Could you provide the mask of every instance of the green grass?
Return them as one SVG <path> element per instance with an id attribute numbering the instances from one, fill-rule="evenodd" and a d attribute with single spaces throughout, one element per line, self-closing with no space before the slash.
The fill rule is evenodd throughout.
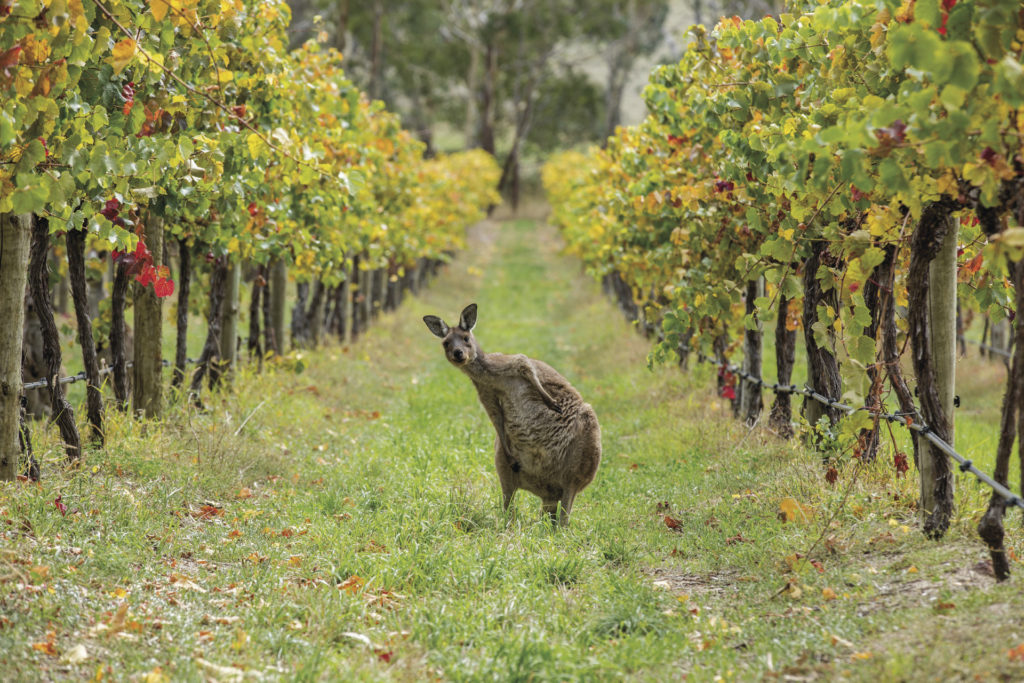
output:
<path id="1" fill-rule="evenodd" d="M 972 532 L 985 498 L 967 483 L 951 533 L 937 544 L 916 531 L 913 481 L 895 479 L 889 463 L 843 464 L 835 487 L 826 483 L 820 456 L 736 423 L 712 391 L 712 368 L 646 370 L 647 345 L 559 250 L 553 231 L 529 221 L 511 221 L 478 228 L 470 246 L 421 297 L 409 300 L 354 345 L 306 354 L 306 372 L 240 373 L 233 391 L 207 398 L 207 413 L 173 405 L 161 422 L 131 421 L 109 412 L 109 448 L 88 454 L 82 469 L 64 473 L 54 433 L 36 426 L 45 481 L 0 485 L 0 669 L 7 680 L 92 678 L 98 671 L 113 679 L 187 680 L 255 678 L 313 680 L 695 680 L 780 678 L 869 680 L 1020 679 L 1024 665 L 1007 654 L 1023 641 L 1019 576 L 1000 586 L 975 566 L 988 555 Z M 505 524 L 493 462 L 493 431 L 469 381 L 450 366 L 420 318 L 429 312 L 451 320 L 472 300 L 480 305 L 477 335 L 487 350 L 528 353 L 559 368 L 594 406 L 603 427 L 604 460 L 595 482 L 576 500 L 570 529 L 553 529 L 541 518 L 538 499 L 520 491 L 515 522 Z M 780 522 L 779 503 L 789 496 L 810 508 L 808 523 Z M 1017 516 L 1007 525 L 1010 547 L 1024 554 Z M 52 502 L 59 494 L 69 510 L 63 517 Z"/>

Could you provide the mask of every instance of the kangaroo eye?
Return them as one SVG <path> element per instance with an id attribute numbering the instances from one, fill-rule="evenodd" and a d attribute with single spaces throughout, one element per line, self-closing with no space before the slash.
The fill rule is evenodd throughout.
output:
<path id="1" fill-rule="evenodd" d="M 470 336 L 466 335 L 462 337 L 463 341 L 467 342 L 469 341 L 469 337 Z"/>
<path id="2" fill-rule="evenodd" d="M 449 340 L 444 340 L 443 342 L 443 346 L 445 349 L 449 348 L 449 347 L 451 343 Z"/>

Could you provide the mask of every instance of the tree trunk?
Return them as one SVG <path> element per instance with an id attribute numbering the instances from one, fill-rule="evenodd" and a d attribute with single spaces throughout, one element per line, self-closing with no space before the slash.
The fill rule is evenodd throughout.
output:
<path id="1" fill-rule="evenodd" d="M 263 329 L 264 333 L 264 357 L 268 357 L 278 352 L 278 344 L 272 322 L 270 284 L 270 271 L 268 266 L 262 266 L 263 280 L 261 300 Z"/>
<path id="2" fill-rule="evenodd" d="M 481 90 L 478 132 L 478 141 L 479 147 L 493 156 L 495 152 L 495 102 L 498 73 L 498 48 L 491 40 L 487 45 L 485 54 L 486 68 L 486 73 Z"/>
<path id="3" fill-rule="evenodd" d="M 372 271 L 368 269 L 364 269 L 360 271 L 359 277 L 360 285 L 359 289 L 361 296 L 359 333 L 364 335 L 370 325 L 373 300 L 372 291 Z"/>
<path id="4" fill-rule="evenodd" d="M 339 15 L 335 38 L 335 46 L 338 52 L 344 55 L 346 47 L 346 36 L 348 28 L 349 16 L 350 9 L 349 0 L 339 0 Z"/>
<path id="5" fill-rule="evenodd" d="M 210 279 L 209 310 L 207 316 L 208 324 L 207 335 L 197 368 L 192 377 L 190 392 L 196 404 L 200 405 L 199 397 L 204 376 L 209 373 L 209 384 L 211 389 L 217 385 L 220 375 L 218 362 L 220 351 L 221 330 L 223 317 L 224 297 L 228 275 L 228 266 L 225 261 L 218 259 L 213 265 Z"/>
<path id="6" fill-rule="evenodd" d="M 136 283 L 134 287 L 134 329 L 132 401 L 133 410 L 149 418 L 159 417 L 163 407 L 162 374 L 162 302 L 152 288 Z M 144 238 L 155 265 L 162 263 L 163 231 L 163 219 L 150 214 L 145 226 Z"/>
<path id="7" fill-rule="evenodd" d="M 354 268 L 350 267 L 344 274 L 345 278 L 339 286 L 339 291 L 337 304 L 339 308 L 339 315 L 340 327 L 338 331 L 341 338 L 344 344 L 349 344 L 353 339 L 353 291 L 351 285 L 354 272 Z"/>
<path id="8" fill-rule="evenodd" d="M 271 266 L 270 299 L 271 317 L 275 343 L 274 352 L 278 354 L 283 354 L 285 350 L 285 319 L 287 276 L 287 263 L 282 259 L 276 259 Z"/>
<path id="9" fill-rule="evenodd" d="M 238 344 L 238 331 L 241 267 L 238 258 L 234 256 L 227 266 L 225 299 L 222 305 L 222 324 L 220 344 L 220 356 L 221 372 L 229 375 L 237 368 Z"/>
<path id="10" fill-rule="evenodd" d="M 788 330 L 787 324 L 789 300 L 780 293 L 779 297 L 775 337 L 776 369 L 777 383 L 787 385 L 791 383 L 792 372 L 795 361 L 796 330 Z M 787 392 L 778 392 L 776 396 L 770 413 L 769 426 L 781 437 L 785 439 L 791 438 L 793 434 L 791 404 L 791 394 Z"/>
<path id="11" fill-rule="evenodd" d="M 125 312 L 127 292 L 130 280 L 126 265 L 122 262 L 117 264 L 111 290 L 111 327 L 110 336 L 111 358 L 114 380 L 113 385 L 115 397 L 115 404 L 121 412 L 128 409 L 128 382 L 126 348 L 126 329 Z"/>
<path id="12" fill-rule="evenodd" d="M 258 269 L 251 285 L 249 315 L 248 353 L 250 362 L 255 358 L 258 363 L 259 368 L 262 368 L 262 352 L 260 336 L 260 313 L 261 309 L 260 302 L 264 279 L 262 265 Z"/>
<path id="13" fill-rule="evenodd" d="M 633 62 L 632 57 L 622 51 L 615 55 L 609 69 L 605 95 L 606 110 L 605 115 L 604 140 L 613 135 L 621 120 L 621 105 L 623 94 Z"/>
<path id="14" fill-rule="evenodd" d="M 867 404 L 870 409 L 877 412 L 881 409 L 881 401 L 884 373 L 884 352 L 881 344 L 877 343 L 885 312 L 883 307 L 884 299 L 881 295 L 887 265 L 885 261 L 875 268 L 865 284 L 863 290 L 865 304 L 870 312 L 871 320 L 863 334 L 876 342 L 875 362 L 867 367 L 867 372 L 870 382 Z M 872 428 L 861 430 L 858 440 L 858 447 L 860 451 L 860 458 L 865 462 L 872 462 L 876 457 L 880 439 L 879 418 L 876 417 Z"/>
<path id="15" fill-rule="evenodd" d="M 879 283 L 878 302 L 882 339 L 882 356 L 891 387 L 896 394 L 901 413 L 916 421 L 918 417 L 912 394 L 903 376 L 900 361 L 900 348 L 898 342 L 898 331 L 895 320 L 895 297 L 894 293 L 897 249 L 894 245 L 885 246 L 885 258 L 876 271 Z M 917 468 L 919 460 L 919 438 L 916 432 L 910 431 L 913 453 L 913 462 Z"/>
<path id="16" fill-rule="evenodd" d="M 326 305 L 329 293 L 328 287 L 326 287 L 321 279 L 316 279 L 313 284 L 313 293 L 310 304 L 309 319 L 310 338 L 313 348 L 319 347 L 325 337 L 324 333 L 326 309 Z"/>
<path id="17" fill-rule="evenodd" d="M 950 215 L 954 207 L 950 203 L 939 201 L 926 207 L 912 238 L 911 260 L 907 277 L 908 287 L 908 329 L 923 421 L 938 438 L 952 445 L 953 441 L 952 403 L 955 360 L 956 224 Z M 931 538 L 940 538 L 947 530 L 953 511 L 953 491 L 954 479 L 948 457 L 922 438 L 919 450 L 919 467 L 921 486 L 920 510 L 924 518 L 923 531 Z"/>
<path id="18" fill-rule="evenodd" d="M 1009 465 L 1015 437 L 1020 437 L 1018 449 L 1022 474 L 1024 472 L 1024 411 L 1020 408 L 1024 399 L 1024 312 L 1024 258 L 1012 267 L 1016 301 L 1016 344 L 1010 371 L 1007 376 L 1000 423 L 1000 431 L 996 452 L 996 460 L 993 477 L 997 482 L 1009 488 Z M 996 578 L 1001 581 L 1010 577 L 1010 565 L 1004 545 L 1003 519 L 1007 502 L 993 491 L 988 507 L 977 528 L 979 535 L 988 545 Z"/>
<path id="19" fill-rule="evenodd" d="M 828 306 L 838 313 L 839 309 L 837 293 L 834 289 L 825 294 L 816 275 L 827 250 L 827 242 L 818 240 L 812 243 L 811 254 L 805 262 L 803 279 L 804 289 L 803 324 L 805 345 L 808 357 L 808 375 L 809 383 L 813 390 L 833 400 L 838 400 L 841 395 L 841 380 L 838 364 L 834 354 L 834 331 L 831 325 L 826 333 L 827 346 L 820 347 L 815 339 L 813 327 L 818 321 L 817 309 L 819 305 Z M 804 404 L 805 418 L 812 427 L 816 427 L 821 417 L 827 417 L 831 425 L 835 425 L 839 419 L 839 411 L 810 398 L 806 398 Z"/>
<path id="20" fill-rule="evenodd" d="M 184 237 L 178 239 L 179 255 L 179 275 L 176 320 L 176 339 L 175 362 L 172 382 L 172 386 L 181 386 L 185 378 L 187 359 L 187 338 L 190 288 L 192 273 L 192 251 Z"/>
<path id="21" fill-rule="evenodd" d="M 66 232 L 66 244 L 68 260 L 68 278 L 72 294 L 78 330 L 78 341 L 81 348 L 87 383 L 87 413 L 91 431 L 91 440 L 101 448 L 104 442 L 103 425 L 103 402 L 101 390 L 102 382 L 89 312 L 88 291 L 85 272 L 84 250 L 87 231 L 83 230 L 70 230 Z"/>
<path id="22" fill-rule="evenodd" d="M 762 373 L 762 333 L 763 325 L 757 315 L 755 300 L 764 295 L 764 282 L 763 277 L 747 282 L 746 289 L 746 314 L 753 317 L 755 325 L 752 329 L 748 325 L 745 330 L 744 341 L 744 357 L 743 368 L 749 375 L 760 377 Z M 760 384 L 747 380 L 743 380 L 741 414 L 747 426 L 753 426 L 759 419 L 763 406 L 762 392 Z"/>
<path id="23" fill-rule="evenodd" d="M 31 234 L 31 215 L 0 214 L 0 320 L 5 321 L 0 328 L 0 481 L 16 479 L 20 450 L 19 446 L 20 400 L 22 381 L 22 343 L 26 282 Z"/>
<path id="24" fill-rule="evenodd" d="M 49 224 L 47 219 L 37 217 L 33 219 L 28 278 L 28 283 L 31 288 L 36 311 L 43 333 L 43 350 L 46 363 L 52 414 L 51 419 L 58 424 L 68 461 L 73 462 L 81 457 L 81 442 L 72 407 L 66 400 L 63 385 L 58 382 L 62 364 L 60 338 L 51 310 L 48 276 L 47 255 L 50 245 Z"/>
<path id="25" fill-rule="evenodd" d="M 373 4 L 373 26 L 370 65 L 370 78 L 368 88 L 368 94 L 371 100 L 377 100 L 382 98 L 383 91 L 384 57 L 384 41 L 383 26 L 385 10 L 382 0 L 375 0 Z"/>
<path id="26" fill-rule="evenodd" d="M 309 297 L 310 286 L 308 282 L 298 282 L 296 288 L 296 301 L 292 309 L 291 330 L 292 346 L 298 348 L 303 348 L 308 346 L 310 333 L 308 324 L 306 304 Z"/>

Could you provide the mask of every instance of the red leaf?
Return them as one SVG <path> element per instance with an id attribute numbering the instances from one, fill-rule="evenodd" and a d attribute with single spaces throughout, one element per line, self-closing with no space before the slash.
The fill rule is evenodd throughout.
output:
<path id="1" fill-rule="evenodd" d="M 682 527 L 681 521 L 667 515 L 664 517 L 664 521 L 667 527 L 671 529 L 678 529 Z"/>
<path id="2" fill-rule="evenodd" d="M 166 278 L 162 278 L 154 282 L 154 292 L 158 298 L 162 298 L 170 296 L 174 293 L 174 282 L 171 280 Z"/>
<path id="3" fill-rule="evenodd" d="M 722 387 L 720 394 L 722 397 L 731 400 L 736 400 L 736 395 L 734 387 L 730 385 Z"/>
<path id="4" fill-rule="evenodd" d="M 894 454 L 893 459 L 894 466 L 897 472 L 897 477 L 902 477 L 909 470 L 909 466 L 906 454 L 902 452 L 898 452 Z"/>
<path id="5" fill-rule="evenodd" d="M 53 502 L 56 508 L 61 512 L 62 516 L 66 516 L 67 510 L 66 505 L 62 503 L 62 495 L 58 495 Z"/>
<path id="6" fill-rule="evenodd" d="M 18 63 L 22 49 L 22 45 L 16 45 L 0 55 L 0 68 L 6 69 L 9 67 L 14 66 Z"/>
<path id="7" fill-rule="evenodd" d="M 144 265 L 139 275 L 135 278 L 138 283 L 144 287 L 154 282 L 155 268 L 151 265 Z"/>

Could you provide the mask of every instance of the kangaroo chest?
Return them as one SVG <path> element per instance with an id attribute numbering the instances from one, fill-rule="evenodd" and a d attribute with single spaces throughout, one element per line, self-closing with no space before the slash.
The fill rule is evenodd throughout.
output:
<path id="1" fill-rule="evenodd" d="M 507 382 L 503 388 L 477 386 L 480 399 L 504 444 L 512 451 L 509 455 L 529 469 L 532 458 L 545 454 L 552 442 L 552 429 L 558 429 L 558 414 L 546 406 L 527 381 Z"/>

